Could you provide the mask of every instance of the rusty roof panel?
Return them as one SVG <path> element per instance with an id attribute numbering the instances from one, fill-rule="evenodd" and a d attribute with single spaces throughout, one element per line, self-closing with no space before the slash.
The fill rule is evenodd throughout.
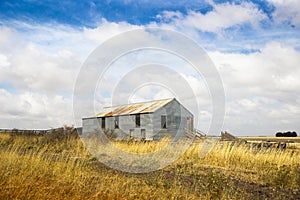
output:
<path id="1" fill-rule="evenodd" d="M 107 112 L 109 113 L 105 113 L 104 116 L 108 117 L 109 116 L 113 116 L 113 112 Z"/>
<path id="2" fill-rule="evenodd" d="M 149 113 L 153 112 L 158 109 L 162 107 L 174 99 L 172 98 L 173 99 L 155 100 L 157 101 L 144 102 L 118 106 L 108 107 L 104 108 L 103 111 L 97 114 L 96 117 L 105 117 L 123 115 L 134 114 L 145 113 Z"/>
<path id="3" fill-rule="evenodd" d="M 142 113 L 151 112 L 152 112 L 163 106 L 169 102 L 164 101 L 162 102 L 158 101 L 160 102 L 156 102 L 151 105 L 150 106 L 146 108 L 141 111 Z"/>

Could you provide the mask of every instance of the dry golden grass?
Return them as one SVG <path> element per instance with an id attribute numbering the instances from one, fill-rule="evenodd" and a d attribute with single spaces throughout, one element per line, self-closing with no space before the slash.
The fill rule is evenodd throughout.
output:
<path id="1" fill-rule="evenodd" d="M 223 142 L 218 144 L 203 158 L 199 158 L 199 152 L 201 148 L 202 142 L 192 144 L 184 154 L 175 162 L 164 169 L 145 174 L 133 174 L 117 171 L 97 162 L 84 147 L 80 139 L 73 135 L 59 138 L 48 136 L 13 136 L 6 134 L 0 134 L 0 199 L 254 199 L 258 194 L 265 199 L 294 199 L 299 195 L 300 181 L 300 153 L 294 149 L 284 151 L 272 149 L 262 151 L 242 145 L 238 146 Z M 116 146 L 128 152 L 141 153 L 152 152 L 165 147 L 170 140 L 166 139 L 160 142 L 113 142 Z"/>
<path id="2" fill-rule="evenodd" d="M 165 137 L 167 138 L 163 138 L 160 142 L 144 142 L 144 144 L 143 144 L 139 141 L 133 141 L 135 140 L 129 141 L 117 141 L 113 143 L 116 147 L 124 151 L 131 153 L 142 153 L 140 154 L 154 152 L 161 149 L 165 148 L 171 140 L 171 138 Z"/>
<path id="3" fill-rule="evenodd" d="M 248 136 L 249 137 L 239 137 L 248 141 L 279 141 L 277 142 L 286 141 L 292 141 L 298 143 L 300 142 L 300 137 L 277 137 L 273 136 L 275 137 L 269 136 L 265 137 L 261 136 L 262 137 L 257 136 L 259 137 L 251 136 L 252 137 Z"/>

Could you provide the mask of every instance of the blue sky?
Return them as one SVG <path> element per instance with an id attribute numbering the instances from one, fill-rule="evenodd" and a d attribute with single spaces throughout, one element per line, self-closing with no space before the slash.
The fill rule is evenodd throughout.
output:
<path id="1" fill-rule="evenodd" d="M 95 28 L 101 24 L 101 20 L 104 19 L 110 22 L 125 22 L 133 25 L 144 26 L 152 23 L 163 24 L 171 24 L 176 18 L 170 18 L 164 17 L 164 12 L 176 12 L 182 14 L 182 18 L 186 17 L 192 12 L 200 13 L 204 15 L 214 10 L 214 5 L 223 5 L 228 4 L 232 5 L 251 4 L 263 14 L 264 18 L 257 21 L 258 25 L 254 28 L 247 20 L 243 22 L 222 28 L 222 34 L 207 30 L 196 29 L 200 37 L 209 41 L 204 41 L 202 46 L 210 48 L 206 43 L 210 43 L 210 39 L 216 40 L 220 39 L 218 48 L 224 48 L 229 51 L 251 52 L 257 50 L 241 48 L 239 47 L 240 43 L 244 46 L 243 42 L 247 42 L 251 44 L 256 42 L 262 45 L 271 40 L 275 40 L 284 41 L 287 37 L 289 42 L 293 38 L 298 38 L 300 28 L 298 22 L 293 19 L 294 14 L 291 10 L 291 16 L 282 16 L 276 17 L 274 15 L 278 9 L 276 9 L 277 4 L 271 0 L 267 1 L 257 0 L 249 1 L 234 0 L 230 1 L 221 0 L 209 1 L 67 1 L 1 1 L 0 6 L 0 22 L 4 25 L 13 26 L 12 21 L 24 22 L 31 24 L 60 24 L 80 30 L 87 28 Z M 300 44 L 296 44 L 295 48 L 300 49 Z M 281 9 L 289 9 L 284 4 Z M 24 32 L 24 27 L 15 26 L 15 28 L 22 28 Z M 180 26 L 176 28 L 180 31 Z M 236 40 L 239 40 L 238 44 Z"/>
<path id="2" fill-rule="evenodd" d="M 156 0 L 152 1 L 100 1 L 53 1 L 23 1 L 18 0 L 14 1 L 1 1 L 1 17 L 9 19 L 32 20 L 41 22 L 48 21 L 56 21 L 60 23 L 65 23 L 78 26 L 93 26 L 92 23 L 97 18 L 105 18 L 110 21 L 127 21 L 133 24 L 145 24 L 156 19 L 156 15 L 166 10 L 171 11 L 179 11 L 186 14 L 189 10 L 200 12 L 204 14 L 207 12 L 212 10 L 213 8 L 209 2 L 200 0 L 174 1 L 160 1 Z M 218 4 L 227 2 L 231 3 L 240 4 L 243 2 L 253 2 L 270 17 L 272 12 L 275 10 L 275 6 L 267 1 L 256 0 L 250 1 L 232 0 L 234 1 L 218 0 L 213 1 Z"/>
<path id="3" fill-rule="evenodd" d="M 174 11 L 179 11 L 185 13 L 189 10 L 195 10 L 204 13 L 213 8 L 210 5 L 204 1 L 103 1 L 98 1 L 24 1 L 2 1 L 1 6 L 1 16 L 5 19 L 13 19 L 35 21 L 40 22 L 55 21 L 59 23 L 62 23 L 80 27 L 87 26 L 95 27 L 97 24 L 97 20 L 104 18 L 110 21 L 118 22 L 121 21 L 126 21 L 132 24 L 139 24 L 137 25 L 148 23 L 151 21 L 156 20 L 156 15 L 165 10 Z"/>
<path id="4" fill-rule="evenodd" d="M 158 15 L 165 11 L 177 11 L 186 14 L 190 11 L 195 11 L 204 14 L 214 9 L 209 1 L 197 1 L 193 0 L 181 1 L 143 1 L 93 1 L 54 1 L 23 1 L 19 0 L 13 1 L 5 1 L 5 0 L 0 3 L 1 19 L 6 20 L 17 20 L 26 21 L 30 23 L 40 23 L 55 22 L 65 24 L 79 28 L 86 27 L 96 27 L 98 24 L 100 19 L 103 18 L 113 22 L 127 21 L 129 23 L 138 25 L 145 24 L 154 21 L 159 22 Z M 223 0 L 216 0 L 213 2 L 217 4 L 226 3 L 233 3 L 236 5 L 247 2 L 251 2 L 253 3 L 268 16 L 269 20 L 273 21 L 272 14 L 275 10 L 275 6 L 271 3 L 267 1 L 257 0 L 250 1 L 234 0 L 229 1 Z M 292 25 L 291 21 L 286 23 Z"/>
<path id="5" fill-rule="evenodd" d="M 65 124 L 75 124 L 72 114 L 72 95 L 77 76 L 84 61 L 95 48 L 111 37 L 126 31 L 138 28 L 156 27 L 178 31 L 198 43 L 208 54 L 218 69 L 224 85 L 226 98 L 226 112 L 224 128 L 237 134 L 250 135 L 254 129 L 256 135 L 262 134 L 272 134 L 278 130 L 286 131 L 291 129 L 300 132 L 298 117 L 300 113 L 300 78 L 300 7 L 297 0 L 284 1 L 278 0 L 219 0 L 159 1 L 149 0 L 133 1 L 129 0 L 119 1 L 37 1 L 33 0 L 21 1 L 11 1 L 1 0 L 0 5 L 0 102 L 3 106 L 0 110 L 0 118 L 3 128 L 46 128 L 58 126 Z M 205 124 L 209 123 L 211 116 L 210 104 L 208 100 L 203 98 L 198 101 L 202 101 L 199 120 Z M 189 74 L 185 74 L 180 71 L 187 81 L 194 85 L 194 89 L 199 93 L 204 94 L 201 80 Z M 139 94 L 134 95 L 138 100 L 147 99 L 152 96 L 156 98 L 164 97 L 147 91 L 154 91 L 149 88 Z M 110 102 L 106 91 L 102 91 L 107 95 L 98 97 L 103 100 L 102 104 Z M 160 58 L 174 66 L 179 64 L 172 63 L 172 58 Z M 113 87 L 109 84 L 102 86 L 107 89 Z"/>

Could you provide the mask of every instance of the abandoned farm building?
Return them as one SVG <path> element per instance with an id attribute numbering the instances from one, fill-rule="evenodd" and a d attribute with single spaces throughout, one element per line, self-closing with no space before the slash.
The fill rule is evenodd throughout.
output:
<path id="1" fill-rule="evenodd" d="M 185 137 L 185 129 L 193 131 L 193 122 L 194 118 L 192 113 L 189 111 L 174 98 L 168 99 L 122 105 L 109 107 L 106 107 L 99 113 L 95 117 L 83 118 L 83 136 L 88 136 L 88 135 L 103 131 L 110 131 L 115 138 L 120 140 L 134 138 L 132 139 L 149 140 L 158 140 L 165 136 L 169 135 L 177 139 Z"/>

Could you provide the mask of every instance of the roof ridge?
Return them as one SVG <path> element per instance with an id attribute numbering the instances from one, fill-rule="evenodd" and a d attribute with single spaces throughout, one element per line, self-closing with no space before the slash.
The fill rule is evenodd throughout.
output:
<path id="1" fill-rule="evenodd" d="M 107 106 L 103 107 L 103 109 L 117 107 L 129 105 L 140 104 L 153 102 L 164 101 L 173 99 L 177 99 L 174 97 L 170 98 L 168 98 L 156 100 L 146 101 L 132 103 L 124 104 L 115 105 L 111 106 Z"/>
<path id="2" fill-rule="evenodd" d="M 95 115 L 98 117 L 105 116 L 103 117 L 110 116 L 125 115 L 130 114 L 145 113 L 149 113 L 153 112 L 158 109 L 158 108 L 163 106 L 172 101 L 177 100 L 174 98 L 169 98 L 165 99 L 155 100 L 143 102 L 138 102 L 130 104 L 120 105 L 102 108 L 104 109 L 99 113 Z"/>

